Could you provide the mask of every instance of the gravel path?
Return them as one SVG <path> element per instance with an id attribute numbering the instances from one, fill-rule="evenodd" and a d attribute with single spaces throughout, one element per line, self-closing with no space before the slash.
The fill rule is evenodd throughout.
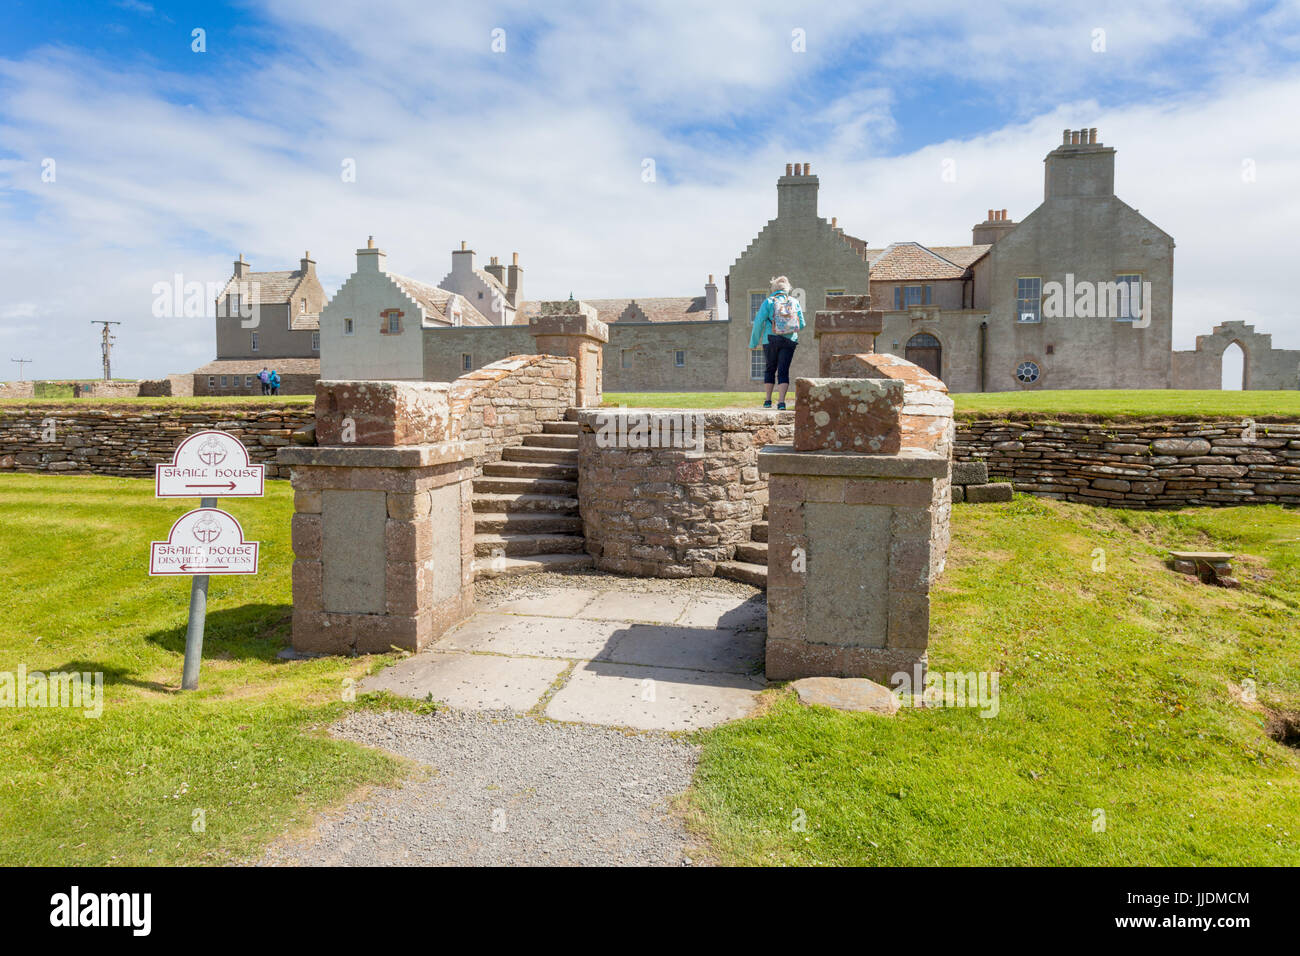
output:
<path id="1" fill-rule="evenodd" d="M 260 861 L 265 865 L 684 865 L 700 861 L 680 820 L 671 812 L 671 798 L 690 786 L 698 748 L 662 733 L 631 734 L 600 727 L 558 724 L 530 717 L 499 716 L 442 711 L 435 715 L 361 711 L 348 716 L 331 730 L 338 737 L 391 751 L 431 766 L 427 779 L 410 779 L 402 787 L 378 789 L 364 799 L 322 817 L 306 838 L 278 843 Z"/>

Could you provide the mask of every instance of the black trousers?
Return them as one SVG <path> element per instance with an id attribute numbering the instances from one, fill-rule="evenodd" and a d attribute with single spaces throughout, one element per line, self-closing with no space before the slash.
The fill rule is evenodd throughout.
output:
<path id="1" fill-rule="evenodd" d="M 764 377 L 764 384 L 789 384 L 789 368 L 798 343 L 787 336 L 770 334 L 764 347 L 766 363 Z"/>

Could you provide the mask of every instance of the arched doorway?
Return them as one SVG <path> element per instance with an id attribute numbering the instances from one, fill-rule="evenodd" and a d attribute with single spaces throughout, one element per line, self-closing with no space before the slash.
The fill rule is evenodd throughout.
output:
<path id="1" fill-rule="evenodd" d="M 1246 366 L 1244 349 L 1239 342 L 1233 341 L 1224 350 L 1221 357 L 1221 390 L 1243 390 L 1246 386 L 1246 378 L 1245 374 Z"/>
<path id="2" fill-rule="evenodd" d="M 925 369 L 937 378 L 942 378 L 941 372 L 942 366 L 942 347 L 940 342 L 934 335 L 927 333 L 918 333 L 908 340 L 905 347 L 905 359 Z"/>

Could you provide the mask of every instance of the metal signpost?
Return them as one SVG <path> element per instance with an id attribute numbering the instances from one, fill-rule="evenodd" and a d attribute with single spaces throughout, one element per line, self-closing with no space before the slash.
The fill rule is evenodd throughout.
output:
<path id="1" fill-rule="evenodd" d="M 172 526 L 166 541 L 152 543 L 150 553 L 150 576 L 192 575 L 192 584 L 181 689 L 197 690 L 206 614 L 209 574 L 253 574 L 257 573 L 259 543 L 244 540 L 242 527 L 232 515 L 217 508 L 217 497 L 263 497 L 265 466 L 249 462 L 247 450 L 236 437 L 218 430 L 204 430 L 187 437 L 177 446 L 172 463 L 156 465 L 155 497 L 200 497 L 200 508 L 182 515 Z"/>

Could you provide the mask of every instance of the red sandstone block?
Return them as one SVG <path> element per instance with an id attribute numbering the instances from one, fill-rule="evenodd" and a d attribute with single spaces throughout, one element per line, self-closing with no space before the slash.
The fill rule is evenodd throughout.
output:
<path id="1" fill-rule="evenodd" d="M 292 603 L 295 610 L 318 612 L 323 609 L 323 566 L 321 561 L 307 560 L 294 560 L 292 567 Z"/>
<path id="2" fill-rule="evenodd" d="M 419 560 L 420 556 L 428 554 L 431 548 L 433 532 L 432 522 L 429 518 L 407 521 L 389 518 L 385 524 L 386 557 L 389 562 L 413 562 Z"/>
<path id="3" fill-rule="evenodd" d="M 448 387 L 445 383 L 386 381 L 318 381 L 315 404 L 318 445 L 392 446 L 442 442 L 456 437 L 458 423 L 450 415 Z"/>
<path id="4" fill-rule="evenodd" d="M 796 400 L 794 448 L 801 451 L 853 452 L 863 454 L 895 454 L 901 446 L 900 416 L 904 399 L 903 381 L 886 379 L 821 379 L 801 378 L 796 381 Z"/>
<path id="5" fill-rule="evenodd" d="M 935 483 L 930 479 L 861 479 L 847 479 L 843 501 L 847 503 L 889 506 L 926 507 L 932 503 Z"/>
<path id="6" fill-rule="evenodd" d="M 291 520 L 291 541 L 293 552 L 297 558 L 306 560 L 319 561 L 322 553 L 322 517 L 318 514 L 295 514 Z"/>

